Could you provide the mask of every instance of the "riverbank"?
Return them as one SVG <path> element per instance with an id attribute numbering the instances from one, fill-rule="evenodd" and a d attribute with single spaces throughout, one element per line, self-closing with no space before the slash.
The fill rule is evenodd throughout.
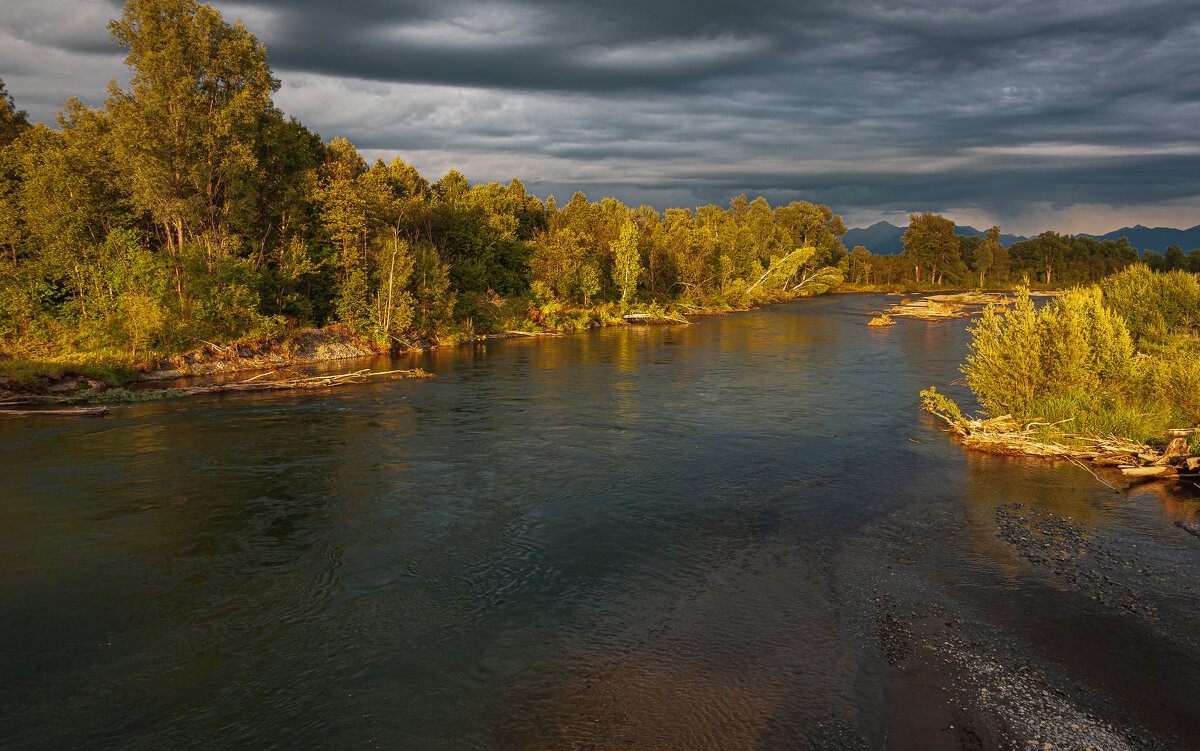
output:
<path id="1" fill-rule="evenodd" d="M 540 307 L 530 302 L 522 320 L 486 321 L 474 331 L 451 330 L 443 333 L 413 331 L 402 337 L 391 336 L 381 342 L 336 324 L 320 328 L 292 328 L 268 335 L 235 340 L 197 341 L 195 347 L 179 352 L 153 353 L 147 358 L 136 359 L 131 355 L 106 351 L 59 354 L 47 349 L 32 352 L 10 348 L 7 354 L 0 348 L 0 406 L 33 403 L 74 403 L 73 394 L 90 390 L 95 394 L 133 387 L 149 392 L 143 384 L 187 378 L 219 376 L 258 371 L 306 368 L 322 364 L 514 337 L 557 336 L 600 327 L 632 325 L 686 325 L 690 318 L 719 316 L 792 302 L 809 295 L 775 291 L 739 306 L 720 301 L 695 305 L 677 301 L 655 301 L 626 308 L 613 303 L 573 308 L 551 300 Z M 948 294 L 955 305 L 981 306 L 1005 290 L 965 293 L 942 288 L 909 290 L 899 287 L 887 294 L 910 294 L 937 301 Z M 829 292 L 841 294 L 871 294 L 885 291 L 866 287 L 850 287 Z"/>
<path id="2" fill-rule="evenodd" d="M 300 371 L 320 365 L 507 338 L 554 336 L 602 326 L 688 325 L 689 321 L 678 313 L 653 306 L 648 312 L 631 312 L 615 317 L 605 308 L 577 311 L 563 322 L 549 320 L 537 310 L 527 328 L 444 336 L 417 331 L 407 340 L 394 337 L 384 346 L 342 326 L 297 329 L 273 336 L 218 343 L 206 341 L 192 350 L 135 364 L 117 360 L 81 366 L 50 360 L 0 360 L 0 408 L 141 402 L 220 390 L 253 390 L 314 387 L 309 382 L 299 387 Z M 182 387 L 155 385 L 200 377 L 217 377 L 221 382 Z M 690 316 L 715 316 L 734 311 L 730 309 L 687 306 Z M 229 380 L 232 375 L 256 372 L 273 378 L 252 384 Z"/>
<path id="3" fill-rule="evenodd" d="M 1114 436 L 1095 436 L 1068 433 L 1058 424 L 1035 421 L 1025 424 L 1018 423 L 1010 414 L 988 419 L 969 419 L 963 416 L 955 405 L 933 389 L 922 392 L 922 408 L 944 422 L 965 448 L 988 453 L 1041 457 L 1068 461 L 1083 467 L 1085 462 L 1100 468 L 1109 468 L 1117 473 L 1107 479 L 1089 468 L 1097 480 L 1117 490 L 1111 481 L 1123 480 L 1133 483 L 1159 479 L 1176 480 L 1187 489 L 1200 490 L 1200 456 L 1194 456 L 1193 448 L 1200 440 L 1200 428 L 1168 429 L 1159 445 L 1152 445 Z"/>
<path id="4" fill-rule="evenodd" d="M 1035 306 L 1028 291 L 1021 291 L 1003 311 L 993 304 L 969 331 L 973 339 L 961 373 L 988 417 L 967 418 L 953 401 L 933 388 L 921 392 L 922 407 L 945 422 L 967 448 L 989 452 L 1048 457 L 1118 469 L 1118 477 L 1132 481 L 1172 477 L 1194 487 L 1200 487 L 1200 325 L 1200 284 L 1193 275 L 1175 272 L 1163 275 L 1135 265 L 1091 287 L 1070 289 L 1050 305 Z"/>

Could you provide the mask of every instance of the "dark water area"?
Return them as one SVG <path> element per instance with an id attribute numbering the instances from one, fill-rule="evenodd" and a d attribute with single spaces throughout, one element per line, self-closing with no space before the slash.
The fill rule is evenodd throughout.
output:
<path id="1" fill-rule="evenodd" d="M 378 382 L 321 393 L 234 394 L 134 405 L 94 421 L 0 421 L 0 747 L 11 749 L 114 748 L 680 749 L 905 748 L 1200 748 L 1200 542 L 1173 524 L 1195 518 L 1200 502 L 1160 482 L 1116 494 L 1073 465 L 967 453 L 918 409 L 918 392 L 931 385 L 969 402 L 956 380 L 968 339 L 965 322 L 904 321 L 889 330 L 868 329 L 866 314 L 887 304 L 882 296 L 835 296 L 671 327 L 622 327 L 557 338 L 498 341 L 373 363 L 376 369 L 423 367 L 438 378 Z"/>

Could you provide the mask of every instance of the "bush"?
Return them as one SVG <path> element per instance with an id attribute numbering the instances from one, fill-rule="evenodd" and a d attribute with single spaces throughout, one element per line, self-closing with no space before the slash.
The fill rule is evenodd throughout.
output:
<path id="1" fill-rule="evenodd" d="M 1106 305 L 1118 313 L 1125 321 L 1130 333 L 1138 343 L 1165 343 L 1180 335 L 1186 334 L 1200 323 L 1200 284 L 1195 275 L 1183 271 L 1155 272 L 1143 264 L 1135 264 L 1107 278 L 1100 283 Z"/>
<path id="2" fill-rule="evenodd" d="M 1026 289 L 1022 289 L 1016 302 L 1002 316 L 994 306 L 988 306 L 981 317 L 970 330 L 973 337 L 966 363 L 962 368 L 968 385 L 984 407 L 994 415 L 1006 413 L 1022 414 L 1037 395 L 1041 386 L 1039 354 L 1039 338 L 1036 332 L 1037 313 Z"/>
<path id="3" fill-rule="evenodd" d="M 1183 351 L 1161 356 L 1152 361 L 1147 367 L 1148 401 L 1173 405 L 1190 427 L 1200 425 L 1200 358 L 1195 353 Z"/>
<path id="4" fill-rule="evenodd" d="M 1026 290 L 1021 291 L 1015 304 L 1003 316 L 991 305 L 972 329 L 973 339 L 963 372 L 969 385 L 986 409 L 995 414 L 1029 415 L 1036 401 L 1059 395 L 1093 393 L 1101 390 L 1121 392 L 1129 389 L 1133 364 L 1133 345 L 1123 320 L 1104 305 L 1098 288 L 1073 289 L 1040 310 L 1036 309 Z"/>

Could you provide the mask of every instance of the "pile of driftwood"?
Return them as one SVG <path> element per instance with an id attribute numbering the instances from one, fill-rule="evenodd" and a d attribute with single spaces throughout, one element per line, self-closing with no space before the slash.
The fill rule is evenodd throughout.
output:
<path id="1" fill-rule="evenodd" d="M 938 319 L 968 317 L 970 313 L 964 311 L 962 306 L 956 303 L 933 301 L 926 299 L 902 302 L 902 304 L 888 309 L 886 313 L 893 316 L 929 319 Z"/>
<path id="2" fill-rule="evenodd" d="M 989 305 L 1003 306 L 1013 302 L 1013 298 L 1003 295 L 978 292 L 964 292 L 966 293 L 931 295 L 915 300 L 904 298 L 899 305 L 889 308 L 884 317 L 890 316 L 936 320 L 967 317 L 972 315 L 970 308 L 979 309 Z M 869 325 L 887 325 L 873 322 Z"/>
<path id="3" fill-rule="evenodd" d="M 1132 479 L 1149 478 L 1185 477 L 1189 479 L 1200 477 L 1200 457 L 1190 456 L 1187 437 L 1198 429 L 1178 429 L 1168 431 L 1169 442 L 1163 450 L 1112 436 L 1105 438 L 1063 433 L 1061 442 L 1046 440 L 1044 429 L 1064 424 L 1039 422 L 1019 423 L 1010 415 L 987 419 L 954 419 L 926 403 L 924 408 L 947 424 L 961 439 L 966 448 L 1000 454 L 1036 456 L 1064 459 L 1081 465 L 1085 461 L 1098 465 L 1117 468 L 1125 476 Z"/>
<path id="4" fill-rule="evenodd" d="M 286 390 L 329 388 L 339 386 L 365 382 L 370 379 L 388 376 L 399 378 L 417 378 L 432 377 L 432 375 L 420 369 L 373 372 L 368 369 L 337 375 L 305 376 L 286 371 L 270 371 L 242 381 L 184 387 L 172 390 L 188 395 L 194 395 L 237 391 L 242 392 L 253 391 Z M 269 380 L 261 380 L 272 376 L 276 378 Z"/>

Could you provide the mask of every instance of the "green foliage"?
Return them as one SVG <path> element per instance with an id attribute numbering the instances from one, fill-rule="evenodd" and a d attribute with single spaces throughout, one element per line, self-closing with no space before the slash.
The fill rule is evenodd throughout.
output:
<path id="1" fill-rule="evenodd" d="M 636 225 L 628 219 L 621 229 L 620 237 L 614 245 L 614 254 L 615 260 L 613 272 L 614 283 L 621 291 L 621 300 L 624 301 L 630 296 L 630 292 L 636 292 L 638 277 L 641 272 L 640 257 L 638 245 L 639 234 Z"/>
<path id="2" fill-rule="evenodd" d="M 820 295 L 837 288 L 844 282 L 844 276 L 842 271 L 835 267 L 827 266 L 815 270 L 807 275 L 792 287 L 792 291 L 799 291 L 806 295 Z"/>
<path id="3" fill-rule="evenodd" d="M 1017 300 L 1008 310 L 1002 313 L 993 306 L 988 307 L 970 330 L 973 338 L 963 371 L 969 386 L 986 409 L 997 415 L 1008 411 L 1016 413 L 1033 402 L 1040 388 L 1040 354 L 1038 350 L 1037 313 L 1027 290 L 1021 290 Z"/>
<path id="4" fill-rule="evenodd" d="M 0 149 L 2 149 L 17 138 L 29 125 L 26 112 L 17 109 L 13 98 L 6 89 L 4 82 L 0 79 Z"/>
<path id="5" fill-rule="evenodd" d="M 436 333 L 440 328 L 450 321 L 456 302 L 456 295 L 452 288 L 447 264 L 441 261 L 436 251 L 430 243 L 424 242 L 417 247 L 415 255 L 415 267 L 411 277 L 414 300 L 413 321 L 418 328 Z"/>
<path id="6" fill-rule="evenodd" d="M 1054 440 L 1062 433 L 1103 437 L 1116 436 L 1141 443 L 1160 442 L 1167 428 L 1178 427 L 1178 414 L 1170 405 L 1162 402 L 1142 402 L 1121 397 L 1110 391 L 1088 393 L 1061 393 L 1036 399 L 1029 405 L 1028 412 L 1020 416 L 1025 420 L 1036 420 L 1043 424 L 1045 439 Z"/>
<path id="7" fill-rule="evenodd" d="M 545 316 L 569 327 L 616 320 L 633 301 L 686 299 L 714 309 L 825 291 L 838 283 L 845 224 L 829 207 L 801 201 L 774 208 L 763 198 L 735 197 L 728 206 L 658 212 L 647 206 L 630 209 L 611 197 L 594 204 L 579 192 L 563 207 L 530 196 L 521 182 L 474 184 L 456 170 L 431 183 L 401 159 L 369 165 L 344 138 L 325 144 L 299 122 L 286 119 L 270 100 L 277 88 L 262 43 L 238 21 L 228 23 L 216 9 L 192 0 L 128 0 L 108 30 L 127 54 L 128 85 L 110 84 L 103 108 L 93 109 L 68 99 L 53 128 L 29 125 L 0 83 L 0 351 L 95 357 L 124 362 L 186 350 L 205 340 L 234 339 L 291 326 L 339 321 L 376 340 L 529 325 L 528 295 Z M 869 276 L 865 251 L 856 257 L 858 276 Z"/>
<path id="8" fill-rule="evenodd" d="M 366 272 L 360 268 L 353 268 L 341 285 L 336 305 L 336 314 L 338 320 L 360 333 L 366 333 L 369 329 L 371 321 L 371 309 L 370 305 L 371 287 Z"/>
<path id="9" fill-rule="evenodd" d="M 131 356 L 136 356 L 139 349 L 145 350 L 161 331 L 166 319 L 165 311 L 158 301 L 144 294 L 132 293 L 121 297 L 121 325 L 131 346 Z"/>
<path id="10" fill-rule="evenodd" d="M 1200 358 L 1195 351 L 1182 350 L 1167 353 L 1151 360 L 1146 367 L 1145 382 L 1148 392 L 1148 401 L 1152 403 L 1174 405 L 1189 427 L 1200 425 Z"/>
<path id="11" fill-rule="evenodd" d="M 956 424 L 962 424 L 966 422 L 958 405 L 943 394 L 936 392 L 936 388 L 931 386 L 930 388 L 921 392 L 922 407 L 932 413 L 944 416 Z"/>
<path id="12" fill-rule="evenodd" d="M 200 234 L 218 239 L 227 229 L 229 201 L 258 167 L 255 147 L 260 119 L 273 108 L 269 97 L 279 86 L 266 63 L 266 50 L 239 21 L 228 25 L 217 10 L 190 0 L 127 0 L 120 17 L 108 24 L 114 41 L 129 52 L 125 60 L 132 74 L 128 90 L 123 90 L 114 82 L 109 86 L 107 108 L 112 118 L 117 152 L 126 167 L 135 202 L 163 226 L 168 246 L 177 250 Z"/>
<path id="13" fill-rule="evenodd" d="M 1132 370 L 1132 343 L 1122 319 L 1104 305 L 1097 288 L 1072 290 L 1040 310 L 1036 309 L 1026 290 L 1021 290 L 1016 302 L 1003 316 L 991 305 L 971 330 L 973 338 L 963 371 L 968 384 L 985 407 L 994 414 L 1027 415 L 1035 401 L 1054 395 L 1109 389 L 1125 389 Z"/>
<path id="14" fill-rule="evenodd" d="M 910 215 L 910 224 L 903 236 L 905 254 L 913 265 L 917 283 L 921 282 L 922 269 L 929 269 L 929 281 L 935 284 L 940 284 L 945 273 L 956 268 L 961 261 L 959 238 L 954 234 L 955 223 L 931 212 Z"/>
<path id="15" fill-rule="evenodd" d="M 1143 264 L 1136 264 L 1100 282 L 1105 303 L 1124 319 L 1130 332 L 1138 343 L 1153 344 L 1167 342 L 1175 337 L 1187 334 L 1200 324 L 1200 283 L 1194 275 L 1183 271 L 1155 272 Z"/>
<path id="16" fill-rule="evenodd" d="M 1037 310 L 1025 290 L 1005 316 L 990 307 L 971 330 L 973 338 L 963 373 L 978 399 L 992 414 L 1011 413 L 1020 420 L 1047 423 L 1044 431 L 1099 436 L 1114 435 L 1141 442 L 1159 442 L 1168 428 L 1200 425 L 1200 360 L 1188 337 L 1188 304 L 1193 288 L 1187 279 L 1135 265 L 1102 285 L 1073 289 Z M 1135 356 L 1126 320 L 1159 337 L 1156 355 L 1148 358 Z M 1111 307 L 1110 299 L 1122 307 Z"/>

